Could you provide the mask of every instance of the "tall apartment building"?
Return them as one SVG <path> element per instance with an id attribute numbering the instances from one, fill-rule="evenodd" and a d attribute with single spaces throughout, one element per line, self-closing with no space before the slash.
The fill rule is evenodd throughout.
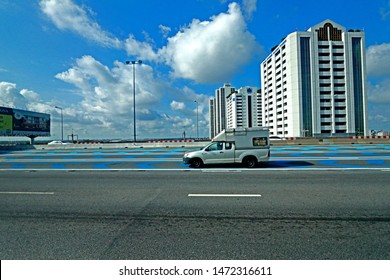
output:
<path id="1" fill-rule="evenodd" d="M 261 91 L 254 87 L 241 87 L 238 91 L 233 92 L 226 97 L 226 114 L 227 128 L 250 127 L 262 126 L 261 95 Z"/>
<path id="2" fill-rule="evenodd" d="M 223 87 L 220 88 L 215 91 L 215 98 L 211 99 L 209 104 L 210 120 L 210 138 L 212 138 L 220 132 L 226 128 L 226 96 L 230 95 L 231 93 L 235 91 L 235 88 L 230 85 L 229 83 L 225 83 Z"/>
<path id="3" fill-rule="evenodd" d="M 368 135 L 367 120 L 366 68 L 365 53 L 365 36 L 364 32 L 357 30 L 346 31 L 345 27 L 329 20 L 327 20 L 314 26 L 305 32 L 295 32 L 288 35 L 261 64 L 261 77 L 263 113 L 263 125 L 270 128 L 271 135 L 284 136 L 283 137 Z"/>

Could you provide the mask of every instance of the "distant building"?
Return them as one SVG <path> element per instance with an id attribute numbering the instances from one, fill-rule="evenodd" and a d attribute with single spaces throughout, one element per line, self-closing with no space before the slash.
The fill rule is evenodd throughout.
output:
<path id="1" fill-rule="evenodd" d="M 316 25 L 305 32 L 295 32 L 288 35 L 272 52 L 261 64 L 261 78 L 263 113 L 263 126 L 269 127 L 272 135 L 287 137 L 312 136 L 327 136 L 368 135 L 367 120 L 366 66 L 365 55 L 365 36 L 364 32 L 357 30 L 346 31 L 345 27 L 329 20 Z"/>
<path id="2" fill-rule="evenodd" d="M 246 86 L 239 89 L 238 91 L 234 91 L 226 97 L 226 110 L 227 128 L 251 127 L 262 126 L 261 96 L 260 90 L 255 87 Z"/>
<path id="3" fill-rule="evenodd" d="M 255 87 L 245 86 L 237 90 L 228 83 L 225 83 L 224 86 L 215 91 L 215 98 L 210 99 L 209 103 L 210 121 L 210 138 L 212 138 L 224 129 L 228 128 L 249 127 L 262 126 L 262 108 L 261 104 L 262 100 L 261 95 L 261 91 Z"/>
<path id="4" fill-rule="evenodd" d="M 215 135 L 215 108 L 214 104 L 215 102 L 215 98 L 213 98 L 209 100 L 209 136 L 211 140 Z"/>
<path id="5" fill-rule="evenodd" d="M 220 88 L 215 91 L 215 98 L 212 98 L 209 104 L 210 116 L 210 138 L 212 138 L 224 129 L 226 128 L 226 97 L 236 89 L 229 84 L 230 83 L 225 83 L 223 87 Z"/>

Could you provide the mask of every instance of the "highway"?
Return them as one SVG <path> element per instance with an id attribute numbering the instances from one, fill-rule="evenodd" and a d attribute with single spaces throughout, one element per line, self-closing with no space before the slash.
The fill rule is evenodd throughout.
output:
<path id="1" fill-rule="evenodd" d="M 194 259 L 377 259 L 390 259 L 390 171 L 388 167 L 388 151 L 386 146 L 373 148 L 369 146 L 358 149 L 350 147 L 330 147 L 324 152 L 319 153 L 319 147 L 281 147 L 273 150 L 274 160 L 255 169 L 247 169 L 236 166 L 208 168 L 194 170 L 182 165 L 178 160 L 180 151 L 166 150 L 145 151 L 134 157 L 142 160 L 110 165 L 100 157 L 89 162 L 88 157 L 99 156 L 123 160 L 123 151 L 100 151 L 100 155 L 84 151 L 77 151 L 80 155 L 68 155 L 73 151 L 55 151 L 51 154 L 41 151 L 2 153 L 1 158 L 0 179 L 0 259 L 7 259 Z M 78 163 L 67 166 L 66 156 L 72 156 Z M 107 164 L 105 168 L 92 169 L 94 164 Z M 150 163 L 150 158 L 170 160 Z M 138 152 L 130 150 L 124 152 L 131 153 Z"/>
<path id="2" fill-rule="evenodd" d="M 190 168 L 182 163 L 183 154 L 189 149 L 181 148 L 133 148 L 131 149 L 73 149 L 43 150 L 13 151 L 0 151 L 0 170 L 14 169 L 23 170 L 40 170 L 44 169 L 75 170 L 105 170 L 158 169 L 185 170 Z M 271 157 L 269 162 L 259 165 L 258 168 L 265 169 L 273 169 L 277 170 L 290 168 L 294 169 L 307 168 L 323 169 L 336 168 L 346 169 L 362 168 L 375 169 L 390 168 L 390 145 L 383 144 L 371 145 L 355 145 L 294 146 L 279 146 L 271 147 Z M 225 166 L 208 166 L 208 168 L 228 168 Z M 242 169 L 239 165 L 227 167 Z"/>

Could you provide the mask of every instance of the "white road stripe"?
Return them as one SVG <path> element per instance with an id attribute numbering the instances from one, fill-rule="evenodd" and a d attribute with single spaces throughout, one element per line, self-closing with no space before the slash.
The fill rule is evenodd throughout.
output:
<path id="1" fill-rule="evenodd" d="M 54 192 L 0 192 L 0 194 L 4 194 L 19 195 L 54 195 Z"/>
<path id="2" fill-rule="evenodd" d="M 261 197 L 261 195 L 259 194 L 188 194 L 188 197 Z"/>

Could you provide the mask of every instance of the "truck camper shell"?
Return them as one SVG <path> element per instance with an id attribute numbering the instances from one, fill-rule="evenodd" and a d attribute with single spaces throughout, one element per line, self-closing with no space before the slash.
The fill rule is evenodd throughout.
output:
<path id="1" fill-rule="evenodd" d="M 269 129 L 264 127 L 255 127 L 253 128 L 249 128 L 227 129 L 222 131 L 212 139 L 212 142 L 234 142 L 237 150 L 242 149 L 250 149 L 269 146 Z"/>

